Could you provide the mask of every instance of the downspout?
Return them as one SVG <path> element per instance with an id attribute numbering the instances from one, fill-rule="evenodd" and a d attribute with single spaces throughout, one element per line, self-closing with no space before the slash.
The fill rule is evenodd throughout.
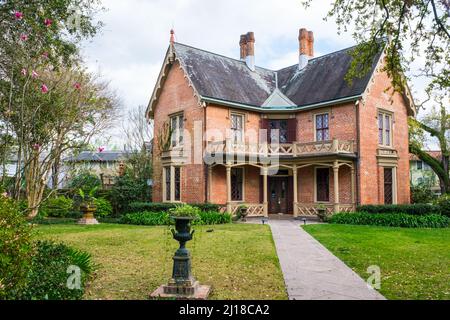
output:
<path id="1" fill-rule="evenodd" d="M 207 118 L 206 115 L 206 111 L 207 105 L 204 101 L 203 104 L 203 118 L 204 116 L 203 125 L 202 141 L 203 139 L 202 157 L 202 159 L 205 153 L 207 145 L 206 136 L 206 127 L 207 129 L 206 122 Z M 205 203 L 207 203 L 209 199 L 208 199 L 209 179 L 209 172 L 208 167 L 204 161 L 203 159 L 204 171 L 204 184 L 205 188 L 204 193 L 205 191 Z"/>

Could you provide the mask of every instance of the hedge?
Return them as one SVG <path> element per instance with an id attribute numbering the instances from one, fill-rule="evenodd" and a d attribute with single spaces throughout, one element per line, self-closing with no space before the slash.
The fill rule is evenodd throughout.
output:
<path id="1" fill-rule="evenodd" d="M 439 214 L 421 215 L 410 215 L 402 213 L 391 213 L 369 214 L 366 212 L 358 212 L 356 213 L 339 213 L 334 215 L 328 219 L 328 222 L 335 224 L 367 225 L 412 228 L 444 228 L 449 226 L 450 220 L 448 217 Z"/>
<path id="2" fill-rule="evenodd" d="M 131 202 L 128 207 L 128 213 L 143 212 L 165 212 L 179 205 L 174 203 L 163 203 L 141 202 Z M 204 203 L 200 203 L 198 204 L 190 204 L 191 206 L 196 207 L 200 209 L 205 212 L 212 211 L 219 211 L 220 206 L 216 204 Z"/>
<path id="3" fill-rule="evenodd" d="M 123 224 L 138 225 L 156 226 L 157 225 L 169 225 L 173 223 L 168 212 L 141 212 L 131 213 L 127 214 L 120 218 L 119 223 Z M 231 222 L 231 216 L 228 214 L 223 214 L 216 212 L 200 212 L 200 219 L 192 221 L 194 225 L 226 224 Z"/>
<path id="4" fill-rule="evenodd" d="M 373 214 L 386 213 L 402 213 L 412 215 L 419 215 L 440 214 L 441 212 L 440 207 L 435 205 L 427 204 L 400 204 L 396 205 L 363 205 L 357 207 L 356 211 L 361 212 L 365 212 Z"/>

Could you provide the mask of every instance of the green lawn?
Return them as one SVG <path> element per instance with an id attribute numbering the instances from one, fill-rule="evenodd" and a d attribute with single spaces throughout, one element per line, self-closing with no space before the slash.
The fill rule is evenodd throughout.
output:
<path id="1" fill-rule="evenodd" d="M 378 265 L 381 269 L 381 292 L 387 299 L 450 299 L 450 229 L 413 229 L 365 226 L 335 225 L 310 225 L 303 228 L 324 245 L 332 252 L 366 280 L 369 275 L 365 272 L 370 265 Z"/>
<path id="2" fill-rule="evenodd" d="M 92 254 L 95 263 L 99 265 L 95 278 L 90 285 L 85 296 L 86 299 L 147 299 L 151 292 L 170 278 L 172 269 L 172 256 L 177 247 L 168 227 L 151 227 L 102 224 L 97 226 L 57 225 L 37 227 L 37 237 L 62 241 Z M 194 239 L 187 244 L 193 256 L 193 273 L 201 283 L 214 286 L 211 299 L 287 299 L 284 283 L 269 226 L 256 225 L 230 224 L 214 226 L 196 226 Z M 212 228 L 214 232 L 205 232 Z"/>

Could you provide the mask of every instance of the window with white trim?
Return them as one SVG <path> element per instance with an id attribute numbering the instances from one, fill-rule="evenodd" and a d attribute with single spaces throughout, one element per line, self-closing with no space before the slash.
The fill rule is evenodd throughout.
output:
<path id="1" fill-rule="evenodd" d="M 392 114 L 384 112 L 379 112 L 378 115 L 378 131 L 379 145 L 384 146 L 392 146 Z"/>
<path id="2" fill-rule="evenodd" d="M 172 131 L 171 140 L 171 146 L 174 147 L 181 146 L 183 143 L 184 120 L 184 118 L 183 114 L 178 114 L 170 117 L 171 133 Z"/>
<path id="3" fill-rule="evenodd" d="M 244 115 L 240 114 L 231 114 L 231 122 L 232 142 L 235 143 L 243 142 L 244 132 Z"/>

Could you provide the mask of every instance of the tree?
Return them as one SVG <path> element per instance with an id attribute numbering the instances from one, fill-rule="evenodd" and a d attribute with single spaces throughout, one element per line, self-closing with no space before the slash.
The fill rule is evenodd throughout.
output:
<path id="1" fill-rule="evenodd" d="M 94 36 L 102 24 L 93 24 L 93 15 L 97 9 L 98 1 L 81 0 L 41 1 L 8 0 L 0 2 L 0 119 L 7 134 L 11 134 L 17 142 L 17 157 L 16 184 L 14 190 L 15 197 L 19 198 L 21 194 L 21 186 L 25 181 L 25 190 L 31 217 L 36 215 L 41 201 L 50 170 L 59 160 L 64 151 L 86 142 L 110 113 L 114 105 L 114 98 L 106 92 L 106 85 L 97 82 L 80 67 L 77 46 L 80 40 Z"/>
<path id="2" fill-rule="evenodd" d="M 138 108 L 128 111 L 127 119 L 123 126 L 123 131 L 127 141 L 125 148 L 128 152 L 128 157 L 127 161 L 128 167 L 127 174 L 134 178 L 142 187 L 146 192 L 143 194 L 147 194 L 149 199 L 149 191 L 150 189 L 147 184 L 147 181 L 152 178 L 152 163 L 151 152 L 148 148 L 152 142 L 153 136 L 153 122 L 147 122 L 145 115 L 146 110 L 144 106 L 139 106 Z"/>
<path id="3" fill-rule="evenodd" d="M 440 180 L 441 194 L 450 193 L 449 161 L 450 153 L 450 139 L 450 115 L 443 102 L 439 101 L 439 109 L 433 108 L 429 114 L 421 119 L 421 121 L 411 118 L 410 121 L 410 151 L 415 154 L 424 162 L 428 164 L 437 175 Z M 440 147 L 442 154 L 441 159 L 436 159 L 425 151 L 424 150 L 424 134 L 425 132 L 429 134 L 431 138 L 436 140 Z"/>

